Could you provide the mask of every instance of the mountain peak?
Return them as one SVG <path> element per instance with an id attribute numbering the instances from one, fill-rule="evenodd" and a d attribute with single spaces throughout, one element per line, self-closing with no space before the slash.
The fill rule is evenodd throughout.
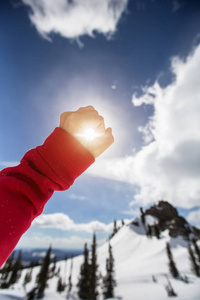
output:
<path id="1" fill-rule="evenodd" d="M 172 219 L 178 217 L 178 213 L 176 208 L 172 206 L 169 202 L 161 200 L 161 201 L 158 202 L 158 204 L 151 207 L 145 211 L 145 215 L 149 215 L 148 214 L 156 217 L 160 220 L 164 222 L 170 221 Z"/>
<path id="2" fill-rule="evenodd" d="M 200 239 L 200 229 L 190 225 L 185 218 L 179 215 L 177 209 L 173 205 L 166 201 L 162 200 L 155 204 L 146 210 L 140 209 L 141 214 L 140 217 L 134 219 L 130 224 L 130 225 L 134 226 L 133 229 L 136 232 L 140 234 L 145 234 L 148 236 L 157 236 L 157 238 L 161 238 L 160 237 L 161 232 L 168 230 L 169 236 L 173 238 L 180 236 L 188 241 L 194 239 Z"/>

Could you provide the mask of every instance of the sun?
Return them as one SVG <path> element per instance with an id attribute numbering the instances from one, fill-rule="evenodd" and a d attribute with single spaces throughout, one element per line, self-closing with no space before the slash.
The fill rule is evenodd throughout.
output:
<path id="1" fill-rule="evenodd" d="M 86 139 L 88 141 L 93 141 L 96 137 L 96 133 L 94 129 L 93 128 L 89 128 L 85 130 L 82 135 L 84 139 Z"/>
<path id="2" fill-rule="evenodd" d="M 79 140 L 81 142 L 87 143 L 86 144 L 95 142 L 96 139 L 100 136 L 97 132 L 95 128 L 88 126 L 83 126 L 79 133 L 76 134 L 76 136 Z"/>

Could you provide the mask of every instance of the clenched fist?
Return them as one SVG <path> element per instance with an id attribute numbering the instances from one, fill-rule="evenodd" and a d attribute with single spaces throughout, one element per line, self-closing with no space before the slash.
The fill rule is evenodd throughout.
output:
<path id="1" fill-rule="evenodd" d="M 93 106 L 88 106 L 86 107 L 80 107 L 77 111 L 71 112 L 65 112 L 61 114 L 60 119 L 60 127 L 69 133 L 73 136 L 92 154 L 94 158 L 98 157 L 101 154 L 114 142 L 114 138 L 112 134 L 112 130 L 110 127 L 106 129 L 105 128 L 104 120 L 102 116 L 100 116 Z"/>

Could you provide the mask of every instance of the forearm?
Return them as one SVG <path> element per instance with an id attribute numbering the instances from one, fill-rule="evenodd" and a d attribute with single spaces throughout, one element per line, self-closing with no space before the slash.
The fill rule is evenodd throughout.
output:
<path id="1" fill-rule="evenodd" d="M 18 166 L 2 170 L 0 174 L 0 266 L 5 261 L 16 245 L 21 236 L 30 226 L 33 219 L 42 213 L 45 204 L 52 195 L 55 190 L 66 190 L 73 184 L 74 180 L 90 166 L 94 161 L 93 157 L 81 144 L 65 131 L 57 127 L 54 132 L 47 138 L 43 145 L 29 151 L 25 155 Z"/>

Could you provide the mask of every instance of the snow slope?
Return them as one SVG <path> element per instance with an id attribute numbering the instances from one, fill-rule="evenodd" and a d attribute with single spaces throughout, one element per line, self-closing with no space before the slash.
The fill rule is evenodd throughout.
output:
<path id="1" fill-rule="evenodd" d="M 163 232 L 159 241 L 156 237 L 146 238 L 142 224 L 138 227 L 130 224 L 121 228 L 115 236 L 111 239 L 110 243 L 113 249 L 113 254 L 115 261 L 115 273 L 117 282 L 117 286 L 115 290 L 115 294 L 118 299 L 129 300 L 164 300 L 169 298 L 166 291 L 165 286 L 167 283 L 167 276 L 170 281 L 174 290 L 177 294 L 176 299 L 185 300 L 200 300 L 200 279 L 192 274 L 188 255 L 187 242 L 181 238 L 171 239 L 168 234 L 168 231 Z M 178 269 L 182 276 L 187 275 L 189 282 L 188 285 L 182 281 L 171 278 L 168 268 L 168 259 L 166 253 L 166 241 L 170 242 L 172 253 Z M 60 294 L 56 293 L 57 278 L 53 278 L 48 281 L 49 285 L 45 292 L 45 300 L 49 300 L 58 299 L 56 300 L 66 299 L 67 290 Z M 73 259 L 73 272 L 72 277 L 73 289 L 68 299 L 78 300 L 76 294 L 76 286 L 81 264 L 83 261 L 83 256 L 78 256 Z M 105 274 L 105 262 L 108 255 L 108 243 L 98 248 L 98 260 L 100 273 Z M 67 281 L 71 264 L 71 260 L 67 260 L 67 264 L 63 261 L 58 262 L 57 266 L 61 268 L 61 276 Z M 14 288 L 16 295 L 21 296 L 24 291 L 22 287 L 23 281 L 26 271 L 23 271 L 23 275 L 18 283 Z M 33 279 L 31 283 L 27 284 L 26 289 L 29 290 L 34 286 L 34 281 L 40 267 L 35 267 L 33 273 Z M 153 281 L 152 276 L 154 276 L 156 282 Z"/>

